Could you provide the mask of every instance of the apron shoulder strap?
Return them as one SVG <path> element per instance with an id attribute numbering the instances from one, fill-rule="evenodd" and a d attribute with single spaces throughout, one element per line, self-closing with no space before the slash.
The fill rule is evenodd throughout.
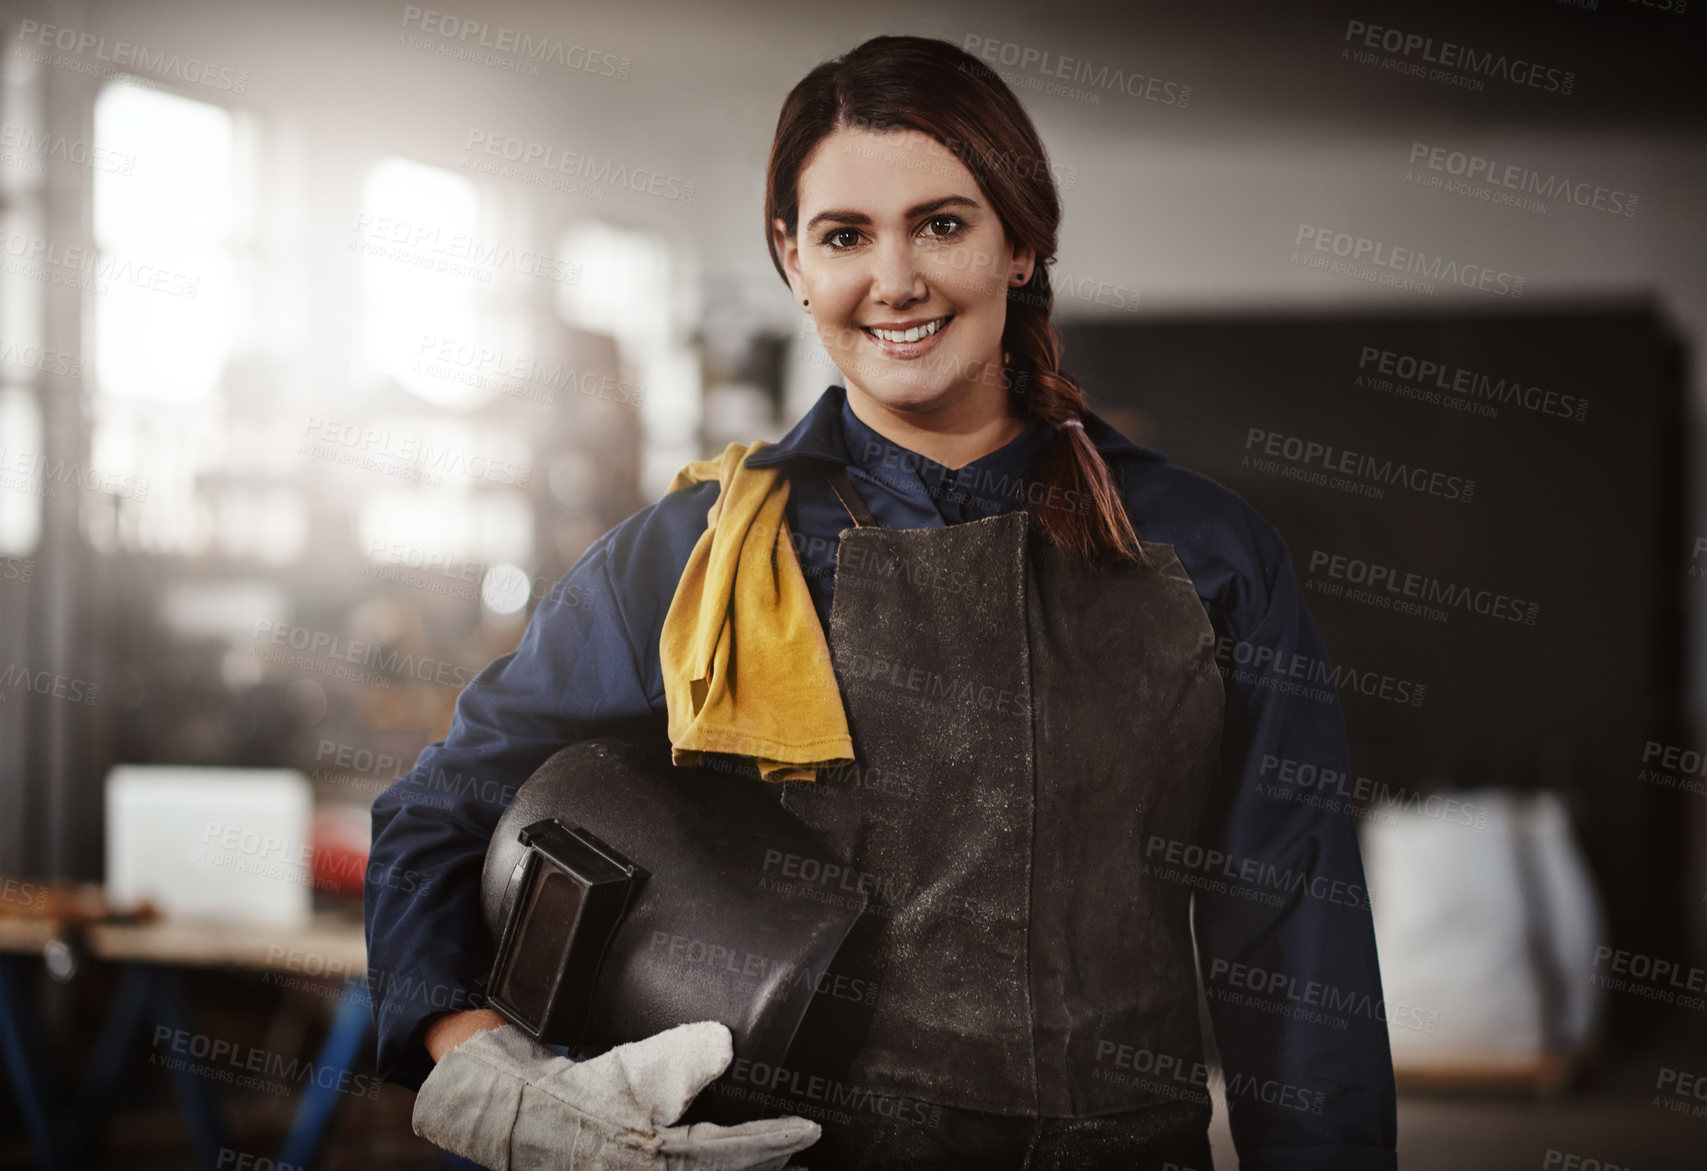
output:
<path id="1" fill-rule="evenodd" d="M 845 466 L 839 463 L 831 463 L 824 474 L 833 490 L 858 527 L 881 527 L 869 510 L 847 473 Z"/>

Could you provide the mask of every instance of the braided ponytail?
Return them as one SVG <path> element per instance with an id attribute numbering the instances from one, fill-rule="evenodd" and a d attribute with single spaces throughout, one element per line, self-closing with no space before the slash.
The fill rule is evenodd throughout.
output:
<path id="1" fill-rule="evenodd" d="M 1010 358 L 1010 385 L 1023 386 L 1030 412 L 1057 427 L 1057 435 L 1033 472 L 1036 490 L 1027 506 L 1047 537 L 1086 564 L 1104 558 L 1149 564 L 1118 488 L 1103 457 L 1086 433 L 1081 419 L 1088 406 L 1083 390 L 1072 376 L 1059 368 L 1060 341 L 1050 318 L 1053 296 L 1046 266 L 1041 256 L 1027 285 L 1011 291 L 1003 343 Z"/>

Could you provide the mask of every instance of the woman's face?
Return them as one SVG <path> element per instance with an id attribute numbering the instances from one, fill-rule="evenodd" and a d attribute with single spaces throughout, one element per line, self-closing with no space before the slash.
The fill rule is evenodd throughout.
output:
<path id="1" fill-rule="evenodd" d="M 843 128 L 823 139 L 798 179 L 799 224 L 792 240 L 779 219 L 772 228 L 797 301 L 810 300 L 809 312 L 827 352 L 847 381 L 849 391 L 922 423 L 937 411 L 956 418 L 993 409 L 1007 413 L 1001 346 L 1009 289 L 1025 283 L 1032 270 L 1034 252 L 1013 246 L 969 169 L 935 139 L 915 130 L 877 131 Z"/>

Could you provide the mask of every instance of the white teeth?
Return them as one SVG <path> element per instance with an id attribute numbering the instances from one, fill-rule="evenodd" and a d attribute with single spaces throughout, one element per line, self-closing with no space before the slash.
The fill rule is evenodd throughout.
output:
<path id="1" fill-rule="evenodd" d="M 880 339 L 895 342 L 913 342 L 932 335 L 942 327 L 946 319 L 938 319 L 923 326 L 901 331 L 882 330 L 873 328 L 869 331 Z"/>

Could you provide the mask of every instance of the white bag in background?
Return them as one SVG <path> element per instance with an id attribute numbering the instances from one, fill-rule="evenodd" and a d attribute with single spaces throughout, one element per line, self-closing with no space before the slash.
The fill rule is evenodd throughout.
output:
<path id="1" fill-rule="evenodd" d="M 1595 944 L 1604 939 L 1604 916 L 1591 879 L 1571 834 L 1567 811 L 1556 793 L 1484 790 L 1453 794 L 1476 811 L 1477 826 L 1416 811 L 1386 811 L 1362 824 L 1362 846 L 1371 898 L 1396 1072 L 1436 1076 L 1523 1075 L 1582 1049 L 1598 1023 L 1601 990 L 1588 980 Z"/>

